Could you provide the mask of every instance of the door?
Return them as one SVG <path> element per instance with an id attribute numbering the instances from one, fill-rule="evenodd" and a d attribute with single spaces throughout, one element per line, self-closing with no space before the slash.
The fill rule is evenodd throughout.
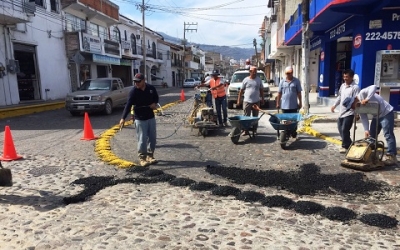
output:
<path id="1" fill-rule="evenodd" d="M 37 100 L 41 100 L 41 95 L 40 84 L 37 72 L 36 56 L 35 51 L 35 47 L 26 45 L 18 44 L 14 44 L 14 54 L 15 60 L 19 61 L 20 72 L 17 75 L 17 79 L 19 94 L 20 101 Z"/>
<path id="2" fill-rule="evenodd" d="M 97 78 L 103 78 L 108 77 L 108 66 L 101 65 L 97 65 Z"/>

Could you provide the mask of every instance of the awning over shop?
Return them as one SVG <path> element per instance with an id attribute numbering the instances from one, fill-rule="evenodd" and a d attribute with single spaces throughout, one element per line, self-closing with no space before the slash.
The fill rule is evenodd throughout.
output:
<path id="1" fill-rule="evenodd" d="M 331 10 L 337 12 L 355 14 L 360 14 L 369 13 L 376 9 L 380 6 L 380 8 L 379 9 L 388 4 L 392 0 L 334 0 L 331 5 Z"/>
<path id="2" fill-rule="evenodd" d="M 291 46 L 289 47 L 279 48 L 278 47 L 276 51 L 272 51 L 268 56 L 268 59 L 266 60 L 274 59 L 272 60 L 277 59 L 282 60 L 284 57 L 289 55 L 293 53 L 294 51 L 293 47 Z"/>
<path id="3" fill-rule="evenodd" d="M 322 35 L 326 31 L 353 15 L 369 14 L 374 11 L 377 11 L 387 6 L 392 6 L 397 1 L 397 6 L 399 0 L 334 0 L 326 4 L 317 0 L 310 1 L 310 19 L 309 26 L 315 35 Z M 299 9 L 295 12 L 299 14 L 296 20 L 296 24 L 292 24 L 286 31 L 285 38 L 285 45 L 297 45 L 301 44 L 302 25 L 301 27 L 302 19 L 301 11 L 301 5 L 299 5 Z"/>

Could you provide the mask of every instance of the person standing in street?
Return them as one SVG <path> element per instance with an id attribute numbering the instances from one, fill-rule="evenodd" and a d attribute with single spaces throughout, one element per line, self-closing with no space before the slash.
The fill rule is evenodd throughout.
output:
<path id="1" fill-rule="evenodd" d="M 159 162 L 154 158 L 154 154 L 156 143 L 156 124 L 154 112 L 157 108 L 157 105 L 159 101 L 159 97 L 155 87 L 146 83 L 143 74 L 137 73 L 133 79 L 135 85 L 130 92 L 121 118 L 119 124 L 121 128 L 123 127 L 125 120 L 133 105 L 134 105 L 134 121 L 136 128 L 136 132 L 138 143 L 138 151 L 139 165 L 144 167 Z"/>
<path id="2" fill-rule="evenodd" d="M 349 98 L 355 97 L 360 91 L 359 87 L 354 81 L 354 70 L 348 69 L 343 72 L 343 77 L 344 83 L 340 87 L 338 92 L 338 96 L 334 104 L 331 108 L 331 112 L 334 112 L 335 108 L 339 105 L 339 115 L 337 123 L 339 133 L 342 139 L 341 147 L 339 153 L 345 153 L 352 143 L 350 133 L 354 120 L 354 109 L 348 106 L 344 101 Z"/>
<path id="3" fill-rule="evenodd" d="M 364 88 L 359 92 L 357 96 L 353 97 L 347 97 L 344 102 L 347 106 L 349 108 L 355 109 L 357 103 L 364 105 L 370 102 L 374 102 L 379 104 L 378 116 L 374 116 L 372 119 L 371 124 L 369 124 L 368 114 L 360 114 L 361 121 L 364 129 L 365 138 L 371 137 L 376 139 L 381 130 L 383 130 L 384 135 L 387 145 L 387 149 L 384 163 L 386 166 L 395 165 L 397 164 L 397 150 L 396 139 L 394 133 L 394 108 L 378 94 L 376 94 L 377 87 L 375 85 L 371 85 L 371 86 Z M 376 130 L 378 125 L 378 131 Z M 379 120 L 377 119 L 379 116 Z"/>
<path id="4" fill-rule="evenodd" d="M 286 67 L 285 72 L 286 78 L 282 80 L 279 84 L 278 89 L 278 94 L 276 100 L 276 108 L 282 110 L 282 113 L 297 113 L 302 107 L 302 99 L 301 94 L 302 88 L 299 79 L 293 76 L 293 67 Z M 297 138 L 297 126 L 291 134 L 293 138 Z"/>
<path id="5" fill-rule="evenodd" d="M 213 77 L 210 79 L 209 84 L 211 91 L 211 93 L 215 101 L 215 108 L 217 112 L 217 116 L 219 125 L 220 127 L 229 125 L 227 123 L 227 104 L 225 87 L 225 83 L 221 82 L 221 78 L 219 76 L 219 71 L 214 69 L 211 75 Z"/>
<path id="6" fill-rule="evenodd" d="M 202 80 L 199 86 L 196 87 L 210 87 L 210 85 L 211 75 L 210 77 L 208 73 L 203 80 L 202 78 Z M 207 91 L 207 92 L 205 100 L 207 107 L 212 107 L 213 105 L 211 91 Z"/>
<path id="7" fill-rule="evenodd" d="M 243 110 L 245 116 L 249 116 L 258 117 L 258 113 L 259 113 L 258 109 L 253 108 L 253 104 L 259 106 L 264 104 L 264 92 L 262 80 L 257 75 L 257 69 L 255 66 L 251 66 L 249 71 L 250 75 L 243 80 L 241 88 L 238 95 L 237 103 L 238 107 L 241 103 L 241 99 L 244 95 L 243 104 Z M 254 126 L 254 132 L 256 133 L 258 126 L 258 121 Z M 249 135 L 245 131 L 243 135 Z"/>

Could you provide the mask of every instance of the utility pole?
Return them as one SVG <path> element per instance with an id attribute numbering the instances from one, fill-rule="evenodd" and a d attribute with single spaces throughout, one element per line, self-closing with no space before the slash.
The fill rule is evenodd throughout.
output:
<path id="1" fill-rule="evenodd" d="M 257 42 L 255 38 L 253 40 L 253 45 L 255 49 L 256 63 L 258 69 L 258 62 L 257 47 Z"/>
<path id="2" fill-rule="evenodd" d="M 310 39 L 309 34 L 310 36 L 309 25 L 309 0 L 303 0 L 302 3 L 302 41 L 301 45 L 302 49 L 302 77 L 301 81 L 303 86 L 302 100 L 303 98 L 303 108 L 306 115 L 308 115 L 310 106 L 309 101 L 309 93 L 310 89 L 309 82 L 309 67 L 310 45 Z"/>
<path id="3" fill-rule="evenodd" d="M 197 33 L 197 23 L 185 23 L 184 21 L 184 37 L 182 42 L 183 46 L 183 77 L 183 81 L 186 77 L 185 74 L 186 68 L 185 70 L 185 65 L 186 47 L 186 39 L 185 35 L 186 31 L 196 31 Z M 196 28 L 191 28 L 192 24 L 194 26 L 196 26 Z"/>
<path id="4" fill-rule="evenodd" d="M 146 63 L 146 54 L 145 37 L 145 9 L 146 11 L 148 7 L 144 4 L 144 0 L 142 0 L 142 4 L 141 5 L 137 4 L 137 8 L 142 12 L 142 43 L 141 41 L 142 49 L 142 53 L 143 61 L 142 59 L 143 67 L 143 73 L 145 77 L 146 81 L 147 80 Z"/>

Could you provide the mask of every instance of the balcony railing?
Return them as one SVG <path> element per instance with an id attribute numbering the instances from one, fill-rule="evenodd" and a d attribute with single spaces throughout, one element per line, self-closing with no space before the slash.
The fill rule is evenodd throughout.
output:
<path id="1" fill-rule="evenodd" d="M 0 24 L 4 24 L 3 25 L 7 24 L 11 24 L 24 23 L 29 22 L 28 17 L 28 15 L 33 14 L 34 14 L 36 10 L 36 6 L 34 2 L 30 2 L 23 0 L 3 0 L 1 1 L 0 2 L 0 9 L 2 10 L 0 14 Z"/>

